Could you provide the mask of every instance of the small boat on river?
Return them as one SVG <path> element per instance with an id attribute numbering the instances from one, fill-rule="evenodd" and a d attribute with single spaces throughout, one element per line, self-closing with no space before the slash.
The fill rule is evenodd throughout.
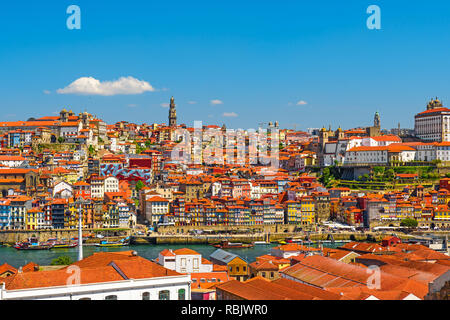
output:
<path id="1" fill-rule="evenodd" d="M 13 247 L 18 250 L 48 250 L 52 248 L 53 246 L 51 243 L 47 242 L 40 242 L 35 238 L 28 238 L 27 240 L 19 242 L 16 243 Z"/>
<path id="2" fill-rule="evenodd" d="M 247 248 L 250 248 L 254 246 L 254 244 L 235 243 L 224 240 L 217 244 L 213 244 L 211 245 L 217 248 L 224 249 Z"/>
<path id="3" fill-rule="evenodd" d="M 98 247 L 119 247 L 128 246 L 130 241 L 130 237 L 126 237 L 118 241 L 112 242 L 104 240 L 97 244 L 95 245 Z"/>

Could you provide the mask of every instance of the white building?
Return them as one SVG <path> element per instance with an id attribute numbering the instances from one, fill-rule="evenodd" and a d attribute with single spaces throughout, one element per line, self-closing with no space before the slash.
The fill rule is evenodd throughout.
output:
<path id="1" fill-rule="evenodd" d="M 23 165 L 24 164 L 26 159 L 24 157 L 20 156 L 0 156 L 0 164 L 6 167 L 13 168 L 19 167 Z"/>
<path id="2" fill-rule="evenodd" d="M 261 197 L 261 190 L 260 185 L 258 182 L 252 181 L 250 184 L 250 198 L 253 199 L 260 199 Z"/>
<path id="3" fill-rule="evenodd" d="M 364 137 L 354 136 L 347 138 L 340 139 L 337 141 L 331 142 L 327 142 L 324 147 L 323 161 L 325 166 L 329 166 L 334 164 L 334 161 L 338 161 L 338 162 L 343 164 L 348 162 L 347 158 L 349 150 L 359 147 L 378 147 L 387 146 L 391 144 L 398 143 L 402 142 L 401 138 L 395 135 L 381 135 L 383 136 Z"/>
<path id="4" fill-rule="evenodd" d="M 70 184 L 64 181 L 61 181 L 54 184 L 52 195 L 53 193 L 53 198 L 58 198 L 67 199 L 72 197 L 73 195 L 73 186 Z"/>
<path id="5" fill-rule="evenodd" d="M 193 250 L 186 248 L 176 250 L 166 249 L 160 252 L 158 258 L 158 264 L 159 264 L 168 269 L 173 270 L 180 273 L 202 273 L 213 272 L 213 264 L 209 261 L 202 258 L 201 254 Z"/>
<path id="6" fill-rule="evenodd" d="M 71 136 L 78 136 L 82 127 L 82 123 L 83 122 L 80 121 L 76 122 L 67 122 L 59 124 L 59 136 L 65 138 Z"/>
<path id="7" fill-rule="evenodd" d="M 128 228 L 134 225 L 134 218 L 130 210 L 130 206 L 123 202 L 119 202 L 117 206 L 118 207 L 119 215 L 119 227 L 122 228 Z"/>
<path id="8" fill-rule="evenodd" d="M 400 161 L 405 162 L 414 161 L 416 158 L 416 150 L 409 146 L 398 144 L 391 144 L 387 146 L 376 146 L 368 147 L 364 146 L 352 148 L 353 149 L 348 150 L 346 157 L 346 164 L 387 164 L 393 161 Z"/>
<path id="9" fill-rule="evenodd" d="M 450 142 L 446 142 L 448 141 L 444 142 L 436 143 L 435 145 L 436 159 L 443 161 L 450 161 Z"/>
<path id="10" fill-rule="evenodd" d="M 416 136 L 421 139 L 427 141 L 450 141 L 450 109 L 443 107 L 442 103 L 437 99 L 430 101 L 427 106 L 427 110 L 422 112 L 415 115 L 415 128 L 414 128 Z"/>
<path id="11" fill-rule="evenodd" d="M 159 196 L 151 196 L 145 200 L 145 212 L 146 218 L 152 225 L 156 225 L 159 221 L 161 221 L 162 216 L 167 215 L 169 212 L 169 201 L 166 199 Z"/>
<path id="12" fill-rule="evenodd" d="M 421 161 L 432 161 L 436 159 L 437 159 L 437 155 L 436 151 L 437 147 L 436 148 L 436 143 L 417 143 L 414 147 L 417 151 L 416 156 L 416 160 Z"/>
<path id="13" fill-rule="evenodd" d="M 113 176 L 109 176 L 104 179 L 104 192 L 119 192 L 119 179 Z"/>
<path id="14" fill-rule="evenodd" d="M 183 275 L 175 271 L 167 269 L 155 263 L 138 256 L 132 251 L 114 253 L 100 252 L 75 263 L 68 267 L 58 270 L 17 273 L 0 280 L 0 300 L 190 300 L 191 296 L 190 286 L 191 280 L 190 275 Z"/>
<path id="15" fill-rule="evenodd" d="M 105 191 L 106 192 L 119 192 L 119 179 L 113 176 L 103 177 L 98 176 L 94 176 L 90 178 L 91 190 L 91 196 L 94 198 L 104 198 Z"/>

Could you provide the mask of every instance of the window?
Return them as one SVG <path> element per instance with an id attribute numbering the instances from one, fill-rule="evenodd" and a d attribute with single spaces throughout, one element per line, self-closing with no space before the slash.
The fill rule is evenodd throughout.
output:
<path id="1" fill-rule="evenodd" d="M 91 298 L 87 297 L 83 297 L 83 298 L 78 299 L 80 300 L 91 300 Z"/>
<path id="2" fill-rule="evenodd" d="M 168 290 L 163 290 L 159 292 L 159 300 L 170 300 L 170 291 Z"/>
<path id="3" fill-rule="evenodd" d="M 266 273 L 264 272 L 262 272 L 262 277 L 266 278 L 264 277 L 266 277 Z"/>
<path id="4" fill-rule="evenodd" d="M 178 300 L 183 300 L 187 299 L 185 297 L 185 289 L 179 289 L 178 292 Z"/>
<path id="5" fill-rule="evenodd" d="M 117 296 L 115 295 L 108 295 L 110 296 L 106 296 L 105 299 L 106 300 L 117 300 Z"/>
<path id="6" fill-rule="evenodd" d="M 239 266 L 236 267 L 236 272 L 239 272 Z"/>
<path id="7" fill-rule="evenodd" d="M 144 292 L 142 295 L 142 300 L 150 300 L 150 293 L 148 292 Z"/>

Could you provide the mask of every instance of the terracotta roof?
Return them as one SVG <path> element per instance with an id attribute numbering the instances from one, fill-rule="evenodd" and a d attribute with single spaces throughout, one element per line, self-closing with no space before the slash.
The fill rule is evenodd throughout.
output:
<path id="1" fill-rule="evenodd" d="M 4 264 L 0 266 L 0 275 L 4 274 L 6 272 L 17 273 L 17 269 L 13 267 L 6 263 L 4 263 Z"/>
<path id="2" fill-rule="evenodd" d="M 81 268 L 80 279 L 80 284 L 97 283 L 130 279 L 140 279 L 158 277 L 175 276 L 181 274 L 165 268 L 155 263 L 138 256 L 133 255 L 131 251 L 113 253 L 107 252 L 100 252 L 93 255 L 73 264 Z M 5 282 L 7 290 L 13 290 L 31 288 L 61 286 L 67 285 L 67 267 L 59 270 L 18 273 L 12 276 Z"/>
<path id="3" fill-rule="evenodd" d="M 172 251 L 177 255 L 199 255 L 201 254 L 191 249 L 187 248 L 182 248 Z"/>
<path id="4" fill-rule="evenodd" d="M 216 286 L 216 288 L 246 300 L 322 300 L 324 296 L 339 298 L 339 296 L 330 294 L 325 292 L 321 294 L 314 290 L 307 291 L 309 286 L 300 283 L 296 283 L 291 280 L 284 279 L 284 281 L 272 282 L 260 277 L 256 277 L 244 282 L 240 282 L 236 280 L 232 280 Z M 323 291 L 325 290 L 317 289 Z"/>

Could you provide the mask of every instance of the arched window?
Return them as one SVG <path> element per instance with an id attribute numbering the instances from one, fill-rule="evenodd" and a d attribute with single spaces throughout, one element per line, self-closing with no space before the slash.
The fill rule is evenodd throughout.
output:
<path id="1" fill-rule="evenodd" d="M 185 294 L 185 289 L 179 289 L 178 292 L 178 300 L 184 300 L 186 299 Z"/>
<path id="2" fill-rule="evenodd" d="M 170 300 L 170 291 L 168 290 L 163 290 L 159 292 L 159 300 Z"/>
<path id="3" fill-rule="evenodd" d="M 142 295 L 142 300 L 150 300 L 150 293 L 148 292 L 144 292 Z"/>
<path id="4" fill-rule="evenodd" d="M 117 300 L 117 296 L 115 295 L 108 295 L 110 296 L 106 296 L 105 299 L 106 300 Z"/>

